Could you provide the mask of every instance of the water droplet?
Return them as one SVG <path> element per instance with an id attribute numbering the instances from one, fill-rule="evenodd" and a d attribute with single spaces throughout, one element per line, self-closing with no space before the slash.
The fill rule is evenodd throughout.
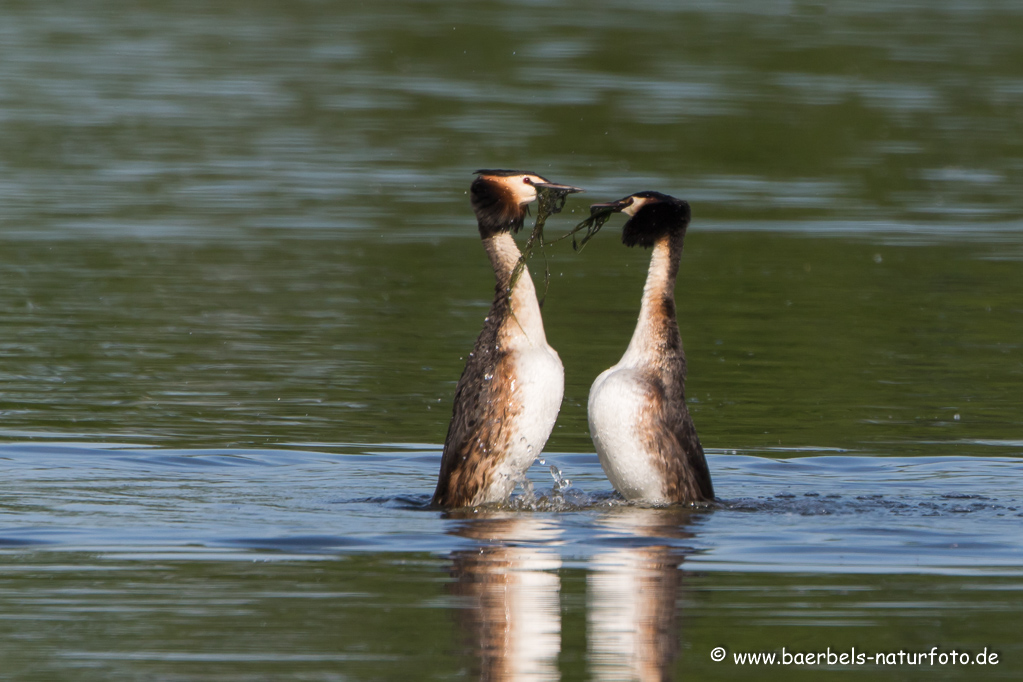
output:
<path id="1" fill-rule="evenodd" d="M 493 379 L 493 375 L 489 373 L 486 373 L 484 376 L 484 380 L 489 381 Z"/>
<path id="2" fill-rule="evenodd" d="M 554 481 L 553 491 L 556 493 L 560 493 L 565 490 L 570 486 L 571 482 L 570 480 L 563 477 L 562 473 L 555 464 L 550 464 L 549 471 Z"/>
<path id="3" fill-rule="evenodd" d="M 960 415 L 961 414 L 957 413 L 955 415 L 954 413 L 953 419 L 956 421 L 960 421 Z"/>

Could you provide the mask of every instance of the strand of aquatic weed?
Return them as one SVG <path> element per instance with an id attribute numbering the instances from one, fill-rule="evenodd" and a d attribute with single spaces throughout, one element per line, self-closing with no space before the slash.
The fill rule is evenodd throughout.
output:
<path id="1" fill-rule="evenodd" d="M 549 216 L 559 213 L 564 207 L 569 191 L 540 186 L 536 186 L 538 205 L 536 220 L 532 231 L 523 248 L 519 259 L 512 273 L 507 290 L 509 296 L 526 266 L 526 262 L 531 256 L 534 244 L 538 243 L 544 258 L 544 291 L 539 300 L 539 305 L 543 305 L 549 287 L 550 277 L 550 271 L 544 246 L 548 243 L 544 241 L 543 234 L 545 223 Z"/>
<path id="2" fill-rule="evenodd" d="M 572 236 L 573 251 L 580 252 L 588 241 L 592 239 L 613 214 L 617 213 L 619 209 L 609 206 L 607 207 L 595 207 L 591 208 L 591 215 L 579 223 L 571 230 L 567 233 L 550 242 L 551 244 L 556 243 Z M 575 234 L 586 228 L 586 233 L 577 244 Z"/>

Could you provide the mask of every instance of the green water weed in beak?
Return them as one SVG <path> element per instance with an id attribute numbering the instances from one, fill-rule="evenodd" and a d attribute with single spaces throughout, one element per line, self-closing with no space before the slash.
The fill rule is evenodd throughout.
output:
<path id="1" fill-rule="evenodd" d="M 557 242 L 572 236 L 573 251 L 579 252 L 591 238 L 595 236 L 612 215 L 621 211 L 621 207 L 614 204 L 608 205 L 596 205 L 591 207 L 591 215 L 576 225 L 572 230 L 554 241 Z M 577 242 L 575 234 L 585 228 L 586 234 Z"/>
<path id="2" fill-rule="evenodd" d="M 580 189 L 566 186 L 536 183 L 536 188 L 538 205 L 536 219 L 531 233 L 522 249 L 522 253 L 513 271 L 508 287 L 509 296 L 526 265 L 526 261 L 531 257 L 534 245 L 538 244 L 544 257 L 544 293 L 539 299 L 539 306 L 543 305 L 549 287 L 550 277 L 550 271 L 544 247 L 549 242 L 545 242 L 543 237 L 545 222 L 549 217 L 562 211 L 569 194 L 581 191 Z"/>

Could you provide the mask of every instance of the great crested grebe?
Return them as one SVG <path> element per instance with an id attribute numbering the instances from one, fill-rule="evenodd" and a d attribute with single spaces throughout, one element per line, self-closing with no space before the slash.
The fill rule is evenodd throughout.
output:
<path id="1" fill-rule="evenodd" d="M 564 368 L 557 353 L 547 344 L 540 309 L 531 277 L 525 268 L 515 273 L 521 254 L 511 234 L 521 229 L 530 203 L 537 199 L 537 187 L 546 188 L 562 194 L 583 191 L 574 187 L 552 184 L 537 174 L 523 171 L 481 170 L 471 187 L 471 203 L 477 218 L 480 236 L 495 273 L 496 289 L 493 304 L 456 388 L 452 419 L 447 433 L 437 487 L 432 500 L 434 505 L 450 508 L 480 505 L 504 500 L 544 447 L 558 416 L 564 392 Z"/>
<path id="2" fill-rule="evenodd" d="M 623 229 L 623 242 L 628 246 L 653 247 L 638 323 L 625 354 L 617 364 L 599 375 L 592 385 L 588 403 L 588 417 L 591 435 L 602 466 L 613 486 L 628 500 L 657 504 L 686 503 L 714 500 L 714 492 L 704 453 L 685 401 L 686 362 L 676 317 L 674 290 L 684 239 L 691 215 L 689 203 L 657 192 L 646 191 L 633 194 L 615 203 L 594 205 L 591 210 L 616 210 L 630 216 Z"/>

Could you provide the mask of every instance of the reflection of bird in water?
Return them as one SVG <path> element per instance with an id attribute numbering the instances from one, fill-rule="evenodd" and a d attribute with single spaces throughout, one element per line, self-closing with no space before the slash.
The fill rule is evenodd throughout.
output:
<path id="1" fill-rule="evenodd" d="M 678 599 L 682 581 L 680 565 L 685 557 L 681 548 L 665 545 L 643 547 L 627 546 L 600 552 L 591 559 L 587 583 L 588 658 L 591 680 L 618 680 L 661 681 L 673 679 L 673 669 L 679 650 Z M 600 519 L 600 524 L 629 538 L 648 537 L 683 538 L 691 535 L 681 529 L 688 523 L 690 509 L 676 507 L 668 509 L 618 508 Z"/>
<path id="2" fill-rule="evenodd" d="M 525 515 L 510 515 L 487 518 L 470 518 L 454 532 L 484 543 L 479 548 L 453 553 L 451 573 L 455 580 L 449 588 L 460 599 L 459 617 L 466 642 L 481 667 L 471 676 L 475 679 L 500 681 L 527 680 L 535 682 L 559 680 L 558 659 L 561 646 L 560 579 L 557 572 L 561 565 L 560 555 L 553 549 L 534 544 L 557 540 L 561 531 L 551 522 Z"/>
<path id="3" fill-rule="evenodd" d="M 461 510 L 448 513 L 456 524 L 450 533 L 476 541 L 479 546 L 452 554 L 450 593 L 457 598 L 458 616 L 465 644 L 480 667 L 471 677 L 487 680 L 557 680 L 561 638 L 561 560 L 557 547 L 563 541 L 560 521 L 549 517 L 504 512 Z M 653 508 L 621 507 L 602 514 L 597 524 L 606 530 L 605 543 L 620 537 L 626 546 L 612 547 L 591 557 L 587 578 L 587 627 L 589 672 L 593 680 L 671 680 L 679 649 L 678 601 L 682 578 L 679 568 L 685 554 L 678 541 L 693 536 L 686 530 L 695 512 L 691 507 Z M 639 538 L 652 538 L 653 545 L 635 546 Z"/>
<path id="4" fill-rule="evenodd" d="M 496 276 L 496 295 L 485 323 L 456 388 L 453 413 L 445 443 L 438 483 L 432 502 L 444 507 L 473 506 L 505 500 L 545 445 L 559 412 L 564 390 L 564 370 L 558 355 L 547 343 L 533 283 L 525 267 L 515 274 L 521 254 L 511 234 L 522 227 L 528 204 L 537 199 L 538 186 L 563 194 L 582 190 L 562 185 L 553 185 L 537 174 L 518 171 L 482 170 L 471 186 L 471 202 L 477 218 L 481 238 Z"/>
<path id="5" fill-rule="evenodd" d="M 676 317 L 674 291 L 684 238 L 691 214 L 688 202 L 650 191 L 636 193 L 614 203 L 594 205 L 591 210 L 613 209 L 630 216 L 623 229 L 623 243 L 653 248 L 638 322 L 629 346 L 619 363 L 599 375 L 591 388 L 588 406 L 590 431 L 603 469 L 615 488 L 628 500 L 664 504 L 714 500 L 714 492 L 704 454 L 685 400 L 686 362 Z"/>

